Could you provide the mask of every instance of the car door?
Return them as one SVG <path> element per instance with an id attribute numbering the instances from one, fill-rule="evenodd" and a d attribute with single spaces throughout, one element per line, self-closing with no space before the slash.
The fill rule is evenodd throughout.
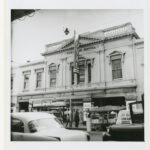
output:
<path id="1" fill-rule="evenodd" d="M 24 123 L 20 120 L 15 118 L 12 118 L 11 121 L 11 141 L 60 141 L 60 140 L 54 137 L 46 137 L 41 135 L 37 135 L 32 133 L 24 133 L 25 129 Z"/>

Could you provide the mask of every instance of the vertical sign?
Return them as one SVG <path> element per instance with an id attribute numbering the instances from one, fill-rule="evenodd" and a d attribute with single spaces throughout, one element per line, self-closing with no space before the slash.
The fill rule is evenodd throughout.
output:
<path id="1" fill-rule="evenodd" d="M 83 103 L 83 121 L 86 121 L 87 120 L 88 112 L 86 111 L 91 110 L 91 103 L 89 102 L 87 103 Z"/>

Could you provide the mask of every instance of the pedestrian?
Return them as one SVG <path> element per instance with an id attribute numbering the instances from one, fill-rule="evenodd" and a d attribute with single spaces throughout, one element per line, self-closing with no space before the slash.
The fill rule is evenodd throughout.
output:
<path id="1" fill-rule="evenodd" d="M 75 119 L 74 117 L 75 123 L 75 127 L 77 127 L 78 129 L 79 123 L 79 113 L 77 109 L 75 113 Z"/>
<path id="2" fill-rule="evenodd" d="M 66 128 L 67 128 L 70 121 L 70 117 L 69 113 L 67 113 L 66 118 Z"/>

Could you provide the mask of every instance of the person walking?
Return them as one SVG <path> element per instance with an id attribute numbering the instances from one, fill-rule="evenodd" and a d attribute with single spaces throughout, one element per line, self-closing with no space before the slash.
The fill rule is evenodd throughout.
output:
<path id="1" fill-rule="evenodd" d="M 75 121 L 75 127 L 77 127 L 78 129 L 79 123 L 80 120 L 79 119 L 79 114 L 78 110 L 76 110 L 74 119 Z"/>
<path id="2" fill-rule="evenodd" d="M 66 128 L 67 128 L 70 122 L 70 117 L 69 113 L 67 113 L 66 118 Z"/>

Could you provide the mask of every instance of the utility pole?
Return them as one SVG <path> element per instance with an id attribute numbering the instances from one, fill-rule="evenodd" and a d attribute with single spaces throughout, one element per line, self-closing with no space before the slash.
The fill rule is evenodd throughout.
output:
<path id="1" fill-rule="evenodd" d="M 76 34 L 76 31 L 74 31 L 74 84 L 77 85 L 78 84 L 78 80 L 79 68 L 78 62 L 79 52 L 78 47 L 79 49 L 79 39 Z"/>
<path id="2" fill-rule="evenodd" d="M 77 85 L 78 84 L 78 80 L 79 68 L 78 62 L 79 56 L 79 36 L 78 38 L 75 29 L 74 31 L 74 67 L 73 71 L 74 77 L 74 85 Z M 72 91 L 71 93 L 70 98 L 69 104 L 70 102 L 70 127 L 72 127 L 73 116 L 72 109 L 72 102 L 71 95 L 73 95 Z M 64 31 L 64 32 L 67 36 L 69 33 L 69 31 L 67 27 Z"/>

